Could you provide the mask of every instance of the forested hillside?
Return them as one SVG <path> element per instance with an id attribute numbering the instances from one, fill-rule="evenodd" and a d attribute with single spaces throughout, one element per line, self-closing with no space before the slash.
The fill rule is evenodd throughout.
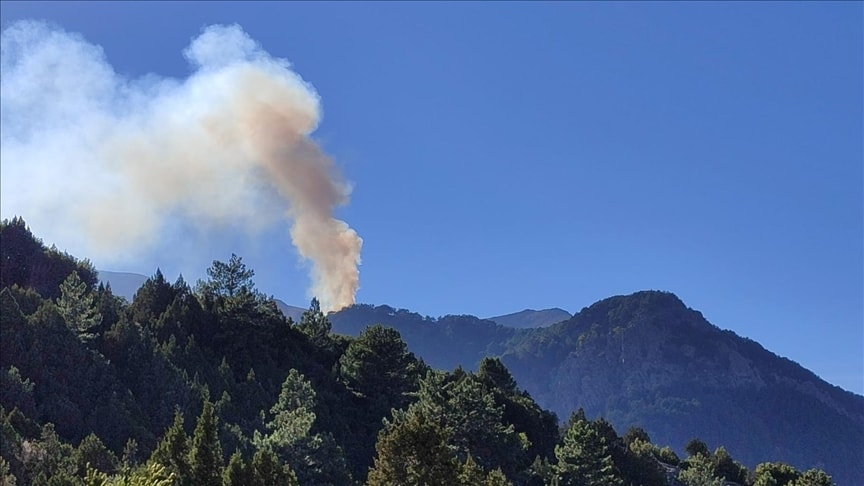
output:
<path id="1" fill-rule="evenodd" d="M 329 316 L 339 331 L 355 335 L 368 324 L 379 322 L 399 330 L 411 351 L 435 367 L 447 369 L 459 365 L 472 370 L 483 356 L 498 356 L 539 405 L 565 417 L 581 406 L 589 416 L 603 416 L 619 430 L 640 425 L 659 443 L 672 445 L 678 452 L 691 437 L 698 436 L 713 444 L 722 444 L 745 463 L 751 465 L 779 459 L 801 468 L 825 468 L 842 484 L 864 485 L 864 398 L 829 384 L 794 362 L 771 353 L 757 343 L 711 325 L 700 313 L 687 308 L 675 295 L 666 292 L 648 291 L 605 299 L 586 308 L 568 320 L 542 329 L 513 329 L 471 316 L 422 317 L 407 310 L 381 306 L 357 305 Z"/>
<path id="2" fill-rule="evenodd" d="M 540 404 L 561 414 L 580 406 L 591 416 L 603 416 L 620 429 L 638 423 L 660 443 L 681 444 L 696 434 L 712 444 L 722 444 L 737 458 L 750 465 L 769 460 L 781 460 L 804 468 L 823 467 L 843 484 L 864 484 L 864 398 L 829 384 L 796 363 L 769 352 L 759 344 L 713 326 L 698 312 L 688 308 L 673 294 L 665 292 L 639 292 L 632 295 L 609 298 L 589 306 L 564 323 L 522 334 L 510 342 L 500 358 Z"/>
<path id="3" fill-rule="evenodd" d="M 425 484 L 434 485 L 605 485 L 722 484 L 724 480 L 757 485 L 830 485 L 830 477 L 818 470 L 800 471 L 781 463 L 764 463 L 749 472 L 718 444 L 713 450 L 700 440 L 689 440 L 683 460 L 669 448 L 654 445 L 647 431 L 634 426 L 620 436 L 609 422 L 579 408 L 563 423 L 536 403 L 498 358 L 477 359 L 477 372 L 434 370 L 409 351 L 398 331 L 378 325 L 366 327 L 355 337 L 336 334 L 315 300 L 297 323 L 283 316 L 273 300 L 254 289 L 254 273 L 236 256 L 212 263 L 207 279 L 192 286 L 181 278 L 171 284 L 157 269 L 129 302 L 100 285 L 90 264 L 42 244 L 18 218 L 0 224 L 0 385 L 0 480 L 2 484 L 67 485 L 276 485 Z M 471 354 L 485 334 L 498 335 L 501 326 L 481 324 Z"/>

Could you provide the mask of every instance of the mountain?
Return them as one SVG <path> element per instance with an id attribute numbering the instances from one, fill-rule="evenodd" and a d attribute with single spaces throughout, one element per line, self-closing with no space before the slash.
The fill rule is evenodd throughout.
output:
<path id="1" fill-rule="evenodd" d="M 335 333 L 358 336 L 367 325 L 379 323 L 399 331 L 410 350 L 431 366 L 440 369 L 474 369 L 484 356 L 500 356 L 518 382 L 544 407 L 564 418 L 581 406 L 589 416 L 603 416 L 620 431 L 637 424 L 647 430 L 655 442 L 679 448 L 696 436 L 710 444 L 722 444 L 732 455 L 750 466 L 769 460 L 782 460 L 802 469 L 817 467 L 825 469 L 841 484 L 864 484 L 864 461 L 859 453 L 864 443 L 864 398 L 829 384 L 796 363 L 772 353 L 753 341 L 715 327 L 671 293 L 650 291 L 603 299 L 569 318 L 563 309 L 531 310 L 485 319 L 464 315 L 451 315 L 435 318 L 388 306 L 356 305 L 328 315 Z M 136 274 L 102 271 L 99 276 L 118 294 L 130 299 L 146 277 Z M 304 309 L 276 300 L 281 312 L 298 323 Z"/>
<path id="2" fill-rule="evenodd" d="M 130 302 L 132 301 L 135 293 L 147 279 L 148 277 L 137 273 L 121 272 L 117 272 L 98 270 L 98 279 L 104 284 L 110 284 L 112 292 L 116 295 L 124 297 Z"/>
<path id="3" fill-rule="evenodd" d="M 697 311 L 687 308 L 673 293 L 648 291 L 605 299 L 583 309 L 568 320 L 540 329 L 515 329 L 471 316 L 447 316 L 435 319 L 387 306 L 357 305 L 329 315 L 334 332 L 356 335 L 368 324 L 378 323 L 398 329 L 409 349 L 435 368 L 450 369 L 458 365 L 473 370 L 483 355 L 499 355 L 517 381 L 542 407 L 552 410 L 563 420 L 581 406 L 588 416 L 603 416 L 621 431 L 635 424 L 645 429 L 655 443 L 670 444 L 680 451 L 691 438 L 699 437 L 711 446 L 722 445 L 735 457 L 751 467 L 763 461 L 784 461 L 803 469 L 814 467 L 826 469 L 840 485 L 864 484 L 864 398 L 834 386 L 794 362 L 771 353 L 757 343 L 712 325 Z"/>
<path id="4" fill-rule="evenodd" d="M 552 480 L 549 474 L 572 473 L 572 459 L 588 446 L 597 459 L 608 455 L 626 483 L 642 484 L 658 458 L 672 469 L 679 461 L 669 449 L 625 447 L 617 433 L 635 424 L 624 436 L 679 448 L 694 437 L 729 450 L 712 453 L 713 474 L 744 483 L 729 454 L 749 465 L 779 460 L 801 469 L 826 469 L 841 486 L 864 484 L 864 398 L 831 386 L 795 363 L 770 353 L 757 343 L 715 327 L 671 293 L 651 291 L 601 300 L 562 322 L 544 328 L 516 329 L 473 316 L 455 315 L 433 318 L 387 306 L 356 305 L 326 317 L 313 307 L 303 325 L 292 325 L 264 294 L 232 293 L 237 284 L 254 285 L 240 259 L 195 291 L 183 280 L 170 284 L 159 271 L 139 289 L 133 303 L 95 286 L 98 280 L 89 262 L 44 246 L 19 219 L 0 222 L 0 446 L 4 483 L 10 471 L 24 485 L 83 476 L 82 463 L 100 461 L 106 472 L 114 472 L 133 438 L 146 458 L 163 439 L 172 421 L 182 434 L 181 417 L 215 417 L 205 410 L 216 408 L 227 433 L 205 439 L 210 450 L 234 451 L 281 419 L 281 412 L 268 421 L 267 410 L 301 406 L 307 412 L 287 423 L 303 442 L 302 457 L 278 458 L 294 466 L 302 484 L 350 484 L 349 474 L 362 481 L 372 465 L 385 417 L 400 406 L 407 415 L 392 415 L 400 433 L 426 427 L 443 452 L 460 447 L 456 462 L 475 456 L 487 471 L 499 466 L 521 484 Z M 406 448 L 390 428 L 387 449 L 390 462 Z M 606 463 L 592 462 L 579 475 L 609 471 Z M 436 368 L 455 369 L 452 373 L 430 373 L 409 349 Z M 571 418 L 562 437 L 554 415 Z M 551 462 L 535 470 L 530 460 L 538 454 Z M 134 288 L 141 275 L 113 279 Z M 756 485 L 772 481 L 762 466 Z M 402 336 L 380 326 L 362 329 L 376 322 L 399 329 Z"/>
<path id="5" fill-rule="evenodd" d="M 681 446 L 696 435 L 709 444 L 723 444 L 732 455 L 751 465 L 774 458 L 803 468 L 822 467 L 841 484 L 864 484 L 864 398 L 833 386 L 794 362 L 771 353 L 753 341 L 713 326 L 698 312 L 686 307 L 674 294 L 654 291 L 605 299 L 586 308 L 565 322 L 519 335 L 508 344 L 501 357 L 516 379 L 542 405 L 563 416 L 581 406 L 589 416 L 604 415 L 619 431 L 638 423 L 658 442 Z"/>
<path id="6" fill-rule="evenodd" d="M 572 317 L 571 313 L 559 308 L 552 308 L 550 309 L 540 310 L 526 309 L 519 312 L 487 318 L 489 320 L 506 327 L 517 328 L 538 328 L 564 321 Z"/>
<path id="7" fill-rule="evenodd" d="M 387 305 L 373 306 L 365 304 L 358 304 L 328 315 L 333 332 L 357 337 L 368 325 L 379 324 L 396 329 L 412 351 L 424 359 L 427 364 L 437 369 L 451 369 L 458 366 L 474 370 L 483 357 L 497 354 L 502 351 L 501 344 L 514 336 L 517 330 L 499 325 L 494 322 L 467 315 L 449 315 L 437 318 L 425 317 L 404 309 L 395 309 Z"/>
<path id="8" fill-rule="evenodd" d="M 307 309 L 287 304 L 283 301 L 279 299 L 273 299 L 275 302 L 278 309 L 287 317 L 291 318 L 295 323 L 300 322 L 301 316 Z"/>

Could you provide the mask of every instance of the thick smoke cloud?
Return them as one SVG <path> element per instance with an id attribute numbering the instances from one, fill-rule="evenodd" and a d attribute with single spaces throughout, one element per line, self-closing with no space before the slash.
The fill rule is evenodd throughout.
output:
<path id="1" fill-rule="evenodd" d="M 287 61 L 270 56 L 238 26 L 208 26 L 183 52 L 195 71 L 182 81 L 149 76 L 131 80 L 117 74 L 106 60 L 102 49 L 71 33 L 37 22 L 18 22 L 3 31 L 0 85 L 0 146 L 2 161 L 2 215 L 22 215 L 43 237 L 105 260 L 158 245 L 171 221 L 177 218 L 203 228 L 241 225 L 245 230 L 262 230 L 288 217 L 291 238 L 301 256 L 311 261 L 312 293 L 320 298 L 324 309 L 338 309 L 353 303 L 357 286 L 362 240 L 347 224 L 333 217 L 334 208 L 347 203 L 351 187 L 342 180 L 331 159 L 309 137 L 320 121 L 320 101 L 313 88 L 292 71 Z"/>

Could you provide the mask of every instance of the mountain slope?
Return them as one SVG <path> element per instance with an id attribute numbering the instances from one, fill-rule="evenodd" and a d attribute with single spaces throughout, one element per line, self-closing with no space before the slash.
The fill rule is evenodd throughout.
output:
<path id="1" fill-rule="evenodd" d="M 568 319 L 572 317 L 571 313 L 559 308 L 539 310 L 527 309 L 519 312 L 487 318 L 487 319 L 505 327 L 518 328 L 536 328 L 545 327 Z"/>
<path id="2" fill-rule="evenodd" d="M 410 311 L 384 306 L 356 305 L 329 315 L 334 332 L 356 336 L 368 325 L 379 323 L 398 330 L 410 349 L 434 368 L 449 369 L 458 366 L 473 370 L 484 356 L 500 355 L 518 382 L 543 406 L 565 419 L 576 408 L 583 407 L 589 416 L 604 416 L 620 431 L 637 424 L 647 430 L 655 442 L 679 448 L 695 436 L 712 446 L 722 444 L 735 457 L 751 466 L 763 461 L 782 460 L 802 469 L 816 467 L 826 469 L 840 485 L 864 484 L 864 460 L 859 452 L 864 444 L 864 398 L 828 384 L 798 364 L 767 351 L 757 343 L 711 325 L 700 313 L 687 308 L 674 294 L 651 291 L 601 300 L 562 322 L 542 328 L 515 329 L 493 320 L 523 324 L 547 311 L 525 311 L 491 319 L 464 316 L 424 317 Z M 278 303 L 283 313 L 297 321 L 303 309 Z M 123 274 L 103 272 L 116 290 Z"/>
<path id="3" fill-rule="evenodd" d="M 101 282 L 106 285 L 110 284 L 112 292 L 116 295 L 124 297 L 130 302 L 132 301 L 135 293 L 147 279 L 148 277 L 140 274 L 127 272 L 117 272 L 98 270 L 98 277 Z"/>
<path id="4" fill-rule="evenodd" d="M 411 351 L 424 359 L 430 366 L 440 369 L 451 369 L 458 366 L 468 369 L 475 369 L 483 357 L 497 354 L 502 350 L 499 346 L 517 334 L 517 330 L 499 325 L 493 322 L 466 315 L 450 315 L 437 318 L 425 317 L 403 309 L 398 310 L 385 305 L 377 306 L 358 304 L 328 315 L 333 332 L 354 336 L 359 335 L 368 325 L 379 324 L 397 329 Z"/>
<path id="5" fill-rule="evenodd" d="M 864 441 L 864 398 L 829 384 L 796 363 L 769 352 L 755 342 L 711 325 L 700 313 L 686 307 L 674 294 L 650 291 L 609 298 L 591 305 L 567 320 L 544 328 L 516 329 L 471 316 L 424 317 L 410 311 L 384 306 L 357 305 L 329 315 L 335 332 L 357 336 L 367 325 L 379 323 L 399 330 L 410 350 L 434 367 L 446 370 L 458 366 L 473 370 L 484 355 L 499 355 L 520 384 L 544 407 L 555 412 L 562 421 L 581 406 L 589 416 L 605 416 L 620 432 L 633 425 L 642 426 L 656 443 L 669 444 L 681 451 L 688 441 L 697 436 L 713 447 L 723 445 L 732 455 L 751 467 L 761 462 L 781 460 L 802 468 L 825 468 L 841 486 L 864 484 L 864 459 L 860 454 Z"/>
<path id="6" fill-rule="evenodd" d="M 731 454 L 750 465 L 769 460 L 786 461 L 800 468 L 823 467 L 841 484 L 864 484 L 864 457 L 860 453 L 864 440 L 864 398 L 828 384 L 794 362 L 772 354 L 757 343 L 711 325 L 700 313 L 687 308 L 674 294 L 660 292 L 640 292 L 632 295 L 608 298 L 582 310 L 568 321 L 515 336 L 507 345 L 501 357 L 519 383 L 526 387 L 539 403 L 564 417 L 576 408 L 583 407 L 589 416 L 604 415 L 619 431 L 639 423 L 655 441 L 680 447 L 697 435 L 709 444 L 723 444 Z"/>
<path id="7" fill-rule="evenodd" d="M 291 318 L 295 322 L 300 322 L 301 317 L 303 313 L 306 309 L 299 307 L 286 304 L 285 302 L 279 299 L 274 299 L 277 307 L 285 316 Z"/>

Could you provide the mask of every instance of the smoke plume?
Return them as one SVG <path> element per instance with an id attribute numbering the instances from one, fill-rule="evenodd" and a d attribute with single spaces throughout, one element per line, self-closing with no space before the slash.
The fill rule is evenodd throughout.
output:
<path id="1" fill-rule="evenodd" d="M 314 89 L 291 70 L 289 62 L 269 55 L 238 26 L 207 26 L 182 53 L 193 67 L 192 75 L 180 80 L 149 76 L 133 79 L 118 75 L 106 60 L 102 49 L 78 36 L 39 22 L 16 22 L 2 32 L 2 70 L 0 76 L 0 146 L 2 161 L 2 215 L 21 215 L 45 237 L 104 259 L 155 246 L 174 217 L 201 227 L 240 226 L 258 231 L 288 217 L 291 239 L 302 257 L 311 261 L 312 292 L 329 311 L 352 304 L 357 288 L 362 239 L 344 222 L 334 218 L 334 208 L 347 203 L 350 189 L 330 159 L 310 137 L 321 119 L 320 100 Z"/>

